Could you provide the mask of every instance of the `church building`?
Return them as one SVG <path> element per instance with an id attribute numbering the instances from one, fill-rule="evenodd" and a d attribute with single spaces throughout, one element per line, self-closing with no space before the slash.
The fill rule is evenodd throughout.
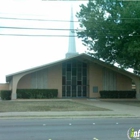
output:
<path id="1" fill-rule="evenodd" d="M 12 74 L 6 76 L 6 81 L 7 83 L 3 85 L 0 85 L 0 90 L 3 89 L 7 89 L 12 90 L 12 100 L 18 99 L 17 98 L 16 90 L 19 89 L 58 89 L 58 98 L 99 98 L 100 96 L 99 92 L 102 90 L 132 90 L 132 80 L 135 82 L 136 86 L 136 98 L 140 100 L 140 76 L 134 74 L 127 71 L 123 70 L 99 60 L 92 57 L 84 53 L 79 55 L 76 51 L 75 39 L 74 37 L 70 37 L 69 40 L 68 52 L 66 54 L 66 58 L 55 62 L 40 66 L 22 71 Z M 70 24 L 70 29 L 74 29 L 74 23 L 72 22 Z M 70 36 L 73 36 L 74 36 L 74 32 L 70 31 Z M 71 21 L 74 21 L 73 20 L 73 13 L 71 13 Z"/>

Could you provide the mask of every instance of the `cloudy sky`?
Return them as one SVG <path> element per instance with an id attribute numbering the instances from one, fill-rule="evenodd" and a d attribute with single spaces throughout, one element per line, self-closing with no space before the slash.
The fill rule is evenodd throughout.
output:
<path id="1" fill-rule="evenodd" d="M 6 27 L 14 27 L 37 28 L 70 29 L 70 22 L 61 22 L 64 21 L 70 21 L 70 15 L 71 5 L 73 6 L 73 10 L 74 14 L 80 10 L 79 5 L 82 3 L 88 3 L 85 1 L 74 1 L 70 2 L 66 1 L 57 1 L 25 0 L 0 0 L 0 83 L 5 83 L 5 76 L 12 73 L 44 64 L 65 58 L 65 54 L 68 48 L 68 43 L 69 37 L 51 37 L 47 36 L 43 37 L 42 36 L 38 37 L 26 36 L 9 36 L 4 34 L 15 34 L 38 35 L 60 35 L 69 36 L 69 30 L 64 31 L 60 30 L 42 30 L 20 29 L 11 29 Z M 85 51 L 86 49 L 82 44 L 81 40 L 77 38 L 76 41 L 77 52 L 81 53 Z M 44 19 L 42 20 L 20 20 L 18 19 Z M 74 22 L 75 29 L 79 26 L 78 22 Z M 74 21 L 77 21 L 77 18 L 75 16 Z"/>

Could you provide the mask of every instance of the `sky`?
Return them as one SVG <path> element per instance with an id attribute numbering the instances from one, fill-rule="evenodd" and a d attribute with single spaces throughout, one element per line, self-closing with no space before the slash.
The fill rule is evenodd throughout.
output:
<path id="1" fill-rule="evenodd" d="M 79 5 L 83 3 L 84 4 L 88 3 L 85 1 L 48 1 L 42 0 L 44 1 L 38 0 L 0 0 L 0 34 L 24 34 L 33 35 L 37 34 L 46 35 L 64 35 L 69 36 L 69 30 L 64 31 L 60 30 L 37 30 L 15 29 L 1 28 L 4 27 L 18 27 L 37 28 L 70 29 L 70 22 L 47 21 L 27 20 L 3 19 L 4 18 L 10 18 L 39 19 L 52 20 L 56 20 L 63 21 L 61 20 L 70 21 L 70 14 L 71 6 L 73 7 L 73 11 L 74 15 L 79 11 L 80 10 Z M 47 36 L 43 37 L 21 36 L 10 36 L 0 35 L 0 83 L 6 83 L 5 79 L 6 75 L 14 73 L 23 70 L 31 68 L 45 64 L 65 58 L 65 55 L 68 49 L 68 45 L 69 37 L 51 37 Z M 81 39 L 76 38 L 76 46 L 77 52 L 82 53 L 86 51 L 86 47 L 82 45 Z M 78 22 L 74 22 L 75 29 L 78 28 L 79 24 Z M 74 16 L 74 21 L 77 21 L 77 18 Z"/>

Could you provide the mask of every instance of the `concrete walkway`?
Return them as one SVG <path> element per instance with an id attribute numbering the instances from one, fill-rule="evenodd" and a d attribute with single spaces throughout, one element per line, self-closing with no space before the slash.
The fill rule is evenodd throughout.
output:
<path id="1" fill-rule="evenodd" d="M 111 101 L 104 101 L 93 99 L 73 99 L 75 100 L 70 100 L 74 102 L 79 102 L 83 104 L 91 105 L 103 108 L 109 109 L 111 111 L 70 111 L 56 112 L 52 111 L 42 112 L 0 112 L 0 119 L 7 118 L 91 118 L 108 117 L 140 117 L 140 108 L 135 106 L 128 105 L 116 103 Z"/>

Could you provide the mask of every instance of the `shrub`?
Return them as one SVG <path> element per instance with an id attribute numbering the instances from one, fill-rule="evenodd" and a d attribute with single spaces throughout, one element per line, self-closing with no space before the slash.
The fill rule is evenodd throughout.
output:
<path id="1" fill-rule="evenodd" d="M 1 99 L 4 100 L 11 100 L 11 92 L 12 94 L 11 90 L 1 90 L 0 93 Z"/>
<path id="2" fill-rule="evenodd" d="M 128 91 L 100 91 L 100 94 L 101 98 L 136 98 L 136 91 L 132 90 Z"/>
<path id="3" fill-rule="evenodd" d="M 58 94 L 58 90 L 56 89 L 17 89 L 17 98 L 20 99 L 44 99 L 53 98 L 57 98 Z"/>

